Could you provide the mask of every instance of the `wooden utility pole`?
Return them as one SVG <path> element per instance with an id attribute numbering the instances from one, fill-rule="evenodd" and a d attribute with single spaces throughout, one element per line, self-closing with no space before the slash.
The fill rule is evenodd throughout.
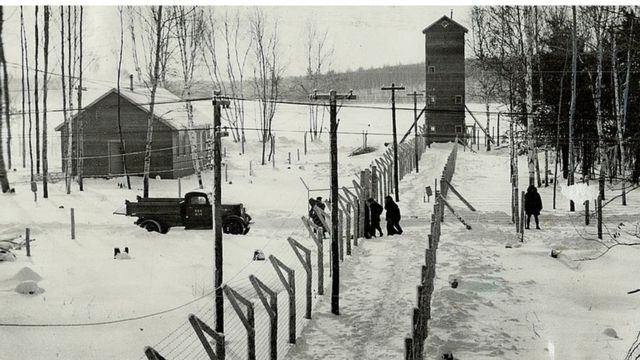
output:
<path id="1" fill-rule="evenodd" d="M 215 271 L 214 278 L 215 300 L 215 330 L 219 333 L 224 333 L 224 309 L 223 304 L 224 300 L 222 287 L 223 277 L 223 257 L 222 234 L 221 203 L 221 137 L 226 136 L 226 132 L 221 131 L 221 107 L 229 108 L 230 101 L 220 97 L 220 92 L 216 91 L 212 102 L 214 109 L 214 143 L 213 147 L 214 155 L 214 187 L 213 191 L 214 201 L 214 265 Z M 219 348 L 216 353 L 221 353 Z"/>
<path id="2" fill-rule="evenodd" d="M 418 165 L 419 160 L 418 147 L 417 120 L 418 116 L 417 111 L 417 98 L 420 96 L 424 96 L 420 93 L 414 90 L 413 93 L 411 93 L 407 94 L 408 97 L 412 97 L 413 98 L 414 108 L 414 129 L 415 141 L 414 139 L 415 160 L 416 172 L 419 172 L 419 163 Z"/>
<path id="3" fill-rule="evenodd" d="M 48 199 L 48 158 L 47 153 L 48 149 L 47 128 L 47 104 L 48 84 L 47 79 L 48 67 L 49 45 L 49 30 L 50 10 L 49 6 L 44 6 L 44 45 L 43 52 L 44 57 L 43 86 L 43 106 L 42 147 L 42 163 L 43 185 L 43 197 Z"/>
<path id="4" fill-rule="evenodd" d="M 399 203 L 399 174 L 398 163 L 397 140 L 396 112 L 395 109 L 395 94 L 396 90 L 405 90 L 405 86 L 395 86 L 395 83 L 392 83 L 390 87 L 383 86 L 380 90 L 390 90 L 392 93 L 392 115 L 393 137 L 394 166 L 394 182 L 395 190 L 394 188 L 395 196 L 395 201 Z"/>
<path id="5" fill-rule="evenodd" d="M 330 151 L 331 173 L 331 250 L 332 285 L 331 312 L 336 315 L 339 315 L 339 288 L 340 284 L 339 269 L 339 253 L 340 249 L 339 242 L 339 202 L 338 165 L 337 136 L 338 123 L 337 122 L 337 99 L 348 100 L 352 100 L 357 98 L 351 91 L 347 94 L 342 94 L 338 95 L 335 90 L 330 90 L 329 94 L 317 94 L 317 90 L 309 96 L 310 100 L 329 100 L 330 108 Z"/>

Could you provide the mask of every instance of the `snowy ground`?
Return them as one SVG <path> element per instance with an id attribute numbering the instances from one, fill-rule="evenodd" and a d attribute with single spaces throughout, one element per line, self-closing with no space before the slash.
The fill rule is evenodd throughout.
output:
<path id="1" fill-rule="evenodd" d="M 199 359 L 204 355 L 185 318 L 191 312 L 211 323 L 212 261 L 213 257 L 212 232 L 173 229 L 166 235 L 147 233 L 132 224 L 134 219 L 111 214 L 127 200 L 142 192 L 140 178 L 133 178 L 133 191 L 118 188 L 118 180 L 87 179 L 85 191 L 65 195 L 63 183 L 52 184 L 49 199 L 32 200 L 26 171 L 20 169 L 9 176 L 18 193 L 0 196 L 0 239 L 22 234 L 27 226 L 35 239 L 29 259 L 23 250 L 16 251 L 17 261 L 0 263 L 0 317 L 1 359 L 31 358 L 36 359 L 141 359 L 143 346 L 152 345 L 170 359 Z M 638 272 L 637 247 L 616 247 L 595 261 L 575 261 L 600 254 L 605 249 L 595 241 L 595 219 L 585 228 L 580 210 L 568 215 L 568 201 L 558 188 L 558 210 L 551 210 L 552 187 L 540 189 L 543 199 L 542 231 L 527 231 L 521 247 L 504 248 L 518 242 L 509 216 L 510 196 L 507 153 L 503 151 L 475 154 L 461 150 L 452 183 L 479 211 L 465 211 L 461 202 L 452 198 L 451 203 L 474 228 L 469 232 L 450 215 L 445 216 L 439 252 L 427 357 L 435 360 L 447 349 L 460 359 L 504 358 L 513 359 L 621 359 L 639 331 L 638 296 L 625 293 L 640 287 L 633 275 Z M 338 318 L 329 315 L 329 297 L 314 294 L 314 320 L 304 320 L 304 291 L 298 291 L 298 346 L 287 345 L 286 316 L 280 317 L 279 354 L 292 359 L 402 357 L 404 335 L 408 334 L 426 235 L 430 204 L 422 203 L 422 190 L 439 175 L 451 145 L 439 145 L 425 153 L 419 174 L 409 174 L 402 183 L 403 236 L 366 240 L 342 266 L 342 315 Z M 286 298 L 270 265 L 251 261 L 254 248 L 275 255 L 296 269 L 296 283 L 304 285 L 304 274 L 285 239 L 290 235 L 312 249 L 315 265 L 315 249 L 299 220 L 306 213 L 308 193 L 300 178 L 311 188 L 327 188 L 329 176 L 328 140 L 325 134 L 319 141 L 310 142 L 307 156 L 303 151 L 303 136 L 307 123 L 307 108 L 284 105 L 274 123 L 277 140 L 276 167 L 259 165 L 259 146 L 251 132 L 248 154 L 239 155 L 239 147 L 226 138 L 228 178 L 223 190 L 224 202 L 243 202 L 256 222 L 247 236 L 224 236 L 225 282 L 243 294 L 253 296 L 246 276 L 255 274 L 280 291 L 279 303 L 286 315 Z M 340 109 L 340 182 L 347 186 L 359 171 L 385 150 L 384 143 L 390 141 L 391 122 L 389 110 L 346 108 Z M 621 232 L 625 240 L 632 241 L 640 208 L 640 191 L 629 195 L 629 206 L 621 207 L 618 199 L 604 209 L 605 223 L 611 232 Z M 230 358 L 243 359 L 245 350 L 244 331 L 232 311 L 226 313 Z M 15 294 L 16 274 L 27 266 L 43 278 L 37 283 L 45 291 L 38 296 Z M 268 336 L 264 311 L 256 304 L 258 358 L 264 357 Z M 151 180 L 151 196 L 177 196 L 177 180 Z M 356 157 L 346 156 L 361 144 L 361 131 L 369 130 L 368 144 L 377 148 L 376 152 Z M 132 260 L 113 260 L 113 247 L 130 247 Z M 76 208 L 77 240 L 69 237 L 69 210 Z M 397 122 L 401 133 L 409 127 L 411 111 L 400 111 Z M 182 180 L 182 193 L 196 188 L 194 176 Z M 527 183 L 525 161 L 521 157 L 520 184 Z M 563 251 L 557 259 L 548 256 L 552 248 Z M 453 276 L 461 285 L 453 290 L 448 283 Z M 212 174 L 206 173 L 205 184 L 210 192 Z M 249 177 L 249 161 L 253 163 L 254 175 Z M 310 194 L 327 196 L 326 190 Z M 291 151 L 292 165 L 286 160 Z"/>
<path id="2" fill-rule="evenodd" d="M 467 231 L 451 217 L 445 217 L 438 257 L 437 275 L 426 355 L 430 359 L 439 359 L 443 352 L 450 351 L 459 359 L 507 358 L 512 359 L 622 359 L 639 331 L 638 297 L 625 293 L 638 287 L 637 279 L 633 276 L 640 268 L 637 261 L 638 251 L 635 247 L 616 247 L 600 258 L 592 261 L 577 261 L 583 258 L 596 256 L 606 250 L 592 240 L 596 237 L 595 218 L 589 226 L 584 226 L 584 212 L 578 203 L 576 213 L 568 213 L 568 200 L 558 193 L 558 210 L 552 210 L 553 186 L 540 189 L 544 206 L 541 221 L 542 230 L 526 230 L 522 247 L 506 248 L 505 244 L 518 244 L 510 217 L 510 200 L 508 156 L 503 153 L 475 154 L 460 152 L 453 184 L 479 211 L 467 211 L 457 199 L 457 208 L 465 219 L 471 222 L 473 230 Z M 632 193 L 627 207 L 623 208 L 618 200 L 604 208 L 604 224 L 614 230 L 618 223 L 625 222 L 627 227 L 635 227 L 640 203 L 640 197 Z M 520 184 L 528 184 L 525 158 L 520 159 Z M 452 277 L 458 278 L 460 286 L 456 289 L 449 288 L 448 279 Z M 562 250 L 558 258 L 550 257 L 551 249 Z M 609 329 L 615 330 L 616 336 Z"/>
<path id="3" fill-rule="evenodd" d="M 50 185 L 50 199 L 39 198 L 36 204 L 29 190 L 28 171 L 20 168 L 9 175 L 17 194 L 0 197 L 0 239 L 17 236 L 28 226 L 34 239 L 32 257 L 27 259 L 24 249 L 16 251 L 17 261 L 0 263 L 0 320 L 4 326 L 0 326 L 0 338 L 13 345 L 3 351 L 0 357 L 44 359 L 51 357 L 69 359 L 103 358 L 107 359 L 140 358 L 144 345 L 153 345 L 170 358 L 198 358 L 203 352 L 186 321 L 187 314 L 194 313 L 210 321 L 212 304 L 210 296 L 213 280 L 213 244 L 211 231 L 188 231 L 175 227 L 166 235 L 147 233 L 132 224 L 134 219 L 112 214 L 128 199 L 133 200 L 141 191 L 141 178 L 132 178 L 132 191 L 117 187 L 121 179 L 86 179 L 84 192 L 79 192 L 75 186 L 71 195 L 65 195 L 63 182 Z M 308 143 L 308 154 L 304 155 L 303 138 L 308 119 L 306 107 L 282 105 L 274 122 L 277 140 L 276 166 L 259 166 L 259 144 L 250 131 L 247 154 L 240 155 L 239 146 L 226 138 L 223 143 L 227 153 L 228 178 L 223 191 L 223 202 L 243 202 L 255 221 L 248 236 L 224 236 L 224 282 L 246 294 L 250 288 L 247 279 L 250 273 L 261 277 L 280 292 L 277 278 L 269 266 L 251 261 L 254 249 L 262 249 L 266 255 L 274 254 L 297 270 L 297 283 L 304 284 L 304 274 L 285 239 L 290 236 L 313 248 L 299 217 L 307 212 L 307 191 L 300 178 L 312 189 L 328 189 L 329 177 L 328 139 L 325 131 L 320 140 Z M 390 110 L 343 108 L 339 111 L 340 123 L 339 153 L 341 185 L 349 186 L 357 172 L 386 150 L 384 143 L 391 140 Z M 14 292 L 17 282 L 13 276 L 27 266 L 43 278 L 38 284 L 45 292 L 37 296 L 25 296 Z M 151 180 L 151 196 L 177 196 L 177 180 Z M 374 153 L 353 157 L 347 155 L 362 144 L 361 131 L 369 131 L 368 145 L 377 148 Z M 232 309 L 226 316 L 229 331 L 242 339 L 244 334 Z M 132 260 L 113 260 L 113 247 L 129 247 Z M 408 129 L 413 112 L 399 111 L 397 129 Z M 304 327 L 304 291 L 299 291 L 298 310 L 299 315 L 298 333 Z M 70 240 L 69 211 L 73 206 L 76 218 L 76 240 Z M 197 188 L 194 176 L 182 180 L 182 193 Z M 244 352 L 243 341 L 231 342 L 229 354 Z M 257 350 L 264 350 L 265 331 L 260 329 Z M 288 349 L 285 331 L 279 331 L 284 338 L 280 351 L 283 356 Z M 206 190 L 211 191 L 211 173 L 205 173 Z M 327 190 L 310 193 L 327 197 Z M 253 175 L 249 176 L 249 162 L 253 163 Z M 288 164 L 288 152 L 292 154 L 292 165 Z M 279 302 L 286 306 L 286 297 Z M 257 320 L 265 314 L 256 313 Z M 279 328 L 286 329 L 286 322 Z"/>
<path id="4" fill-rule="evenodd" d="M 400 186 L 403 235 L 386 236 L 365 240 L 341 269 L 340 317 L 330 313 L 330 298 L 324 298 L 317 308 L 315 317 L 303 332 L 301 341 L 288 355 L 287 359 L 371 359 L 375 358 L 394 359 L 402 358 L 404 351 L 404 334 L 409 332 L 411 325 L 410 311 L 416 304 L 416 287 L 420 281 L 420 269 L 424 262 L 424 250 L 427 245 L 427 235 L 433 203 L 423 203 L 424 187 L 440 175 L 450 149 L 451 144 L 443 149 L 428 149 L 421 162 L 420 172 L 406 175 Z"/>

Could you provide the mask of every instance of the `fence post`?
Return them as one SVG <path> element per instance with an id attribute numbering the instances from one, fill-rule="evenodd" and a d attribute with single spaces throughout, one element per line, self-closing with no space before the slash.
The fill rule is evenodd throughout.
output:
<path id="1" fill-rule="evenodd" d="M 584 202 L 585 208 L 585 225 L 589 225 L 590 223 L 589 200 L 587 200 Z"/>
<path id="2" fill-rule="evenodd" d="M 225 359 L 225 337 L 223 333 L 219 333 L 210 328 L 209 326 L 193 314 L 189 314 L 188 319 L 201 343 L 210 359 L 223 360 Z M 218 353 L 216 354 L 211 347 L 211 345 L 204 335 L 204 333 L 210 336 L 214 339 L 216 347 Z"/>
<path id="3" fill-rule="evenodd" d="M 292 345 L 296 343 L 296 327 L 295 282 L 295 271 L 288 267 L 274 256 L 270 254 L 269 258 L 279 278 L 289 295 L 289 341 Z M 287 277 L 284 277 L 283 270 L 287 272 Z"/>
<path id="4" fill-rule="evenodd" d="M 148 360 L 166 360 L 162 355 L 153 348 L 149 346 L 148 346 L 144 348 L 145 357 L 146 356 Z"/>
<path id="5" fill-rule="evenodd" d="M 346 254 L 350 256 L 351 254 L 350 230 L 351 222 L 351 206 L 350 201 L 343 196 L 339 195 L 340 202 L 339 203 L 341 209 L 340 216 L 339 220 L 341 225 L 340 229 L 343 230 L 343 220 L 346 219 L 346 223 L 344 227 L 346 234 L 344 237 L 346 242 Z M 340 239 L 343 239 L 343 235 L 341 231 L 341 235 Z M 343 244 L 341 242 L 340 246 L 342 250 Z"/>
<path id="6" fill-rule="evenodd" d="M 25 240 L 26 242 L 26 253 L 29 258 L 31 256 L 30 245 L 30 228 L 26 228 Z"/>
<path id="7" fill-rule="evenodd" d="M 413 339 L 408 337 L 406 338 L 405 339 L 405 360 L 413 360 Z"/>
<path id="8" fill-rule="evenodd" d="M 70 211 L 71 229 L 71 238 L 72 240 L 75 239 L 75 213 L 74 208 L 71 208 Z"/>
<path id="9" fill-rule="evenodd" d="M 278 337 L 277 333 L 278 325 L 278 316 L 277 293 L 269 288 L 261 281 L 253 275 L 250 275 L 249 278 L 265 309 L 270 318 L 270 360 L 278 360 L 277 349 L 277 343 Z M 268 301 L 264 293 L 270 296 Z"/>
<path id="10" fill-rule="evenodd" d="M 324 277 L 324 267 L 323 244 L 323 240 L 320 234 L 321 229 L 319 229 L 309 220 L 302 216 L 302 220 L 309 232 L 311 237 L 315 243 L 317 247 L 317 255 L 318 277 L 318 295 L 324 295 L 324 287 L 323 283 Z M 316 230 L 315 234 L 310 227 L 313 226 Z"/>
<path id="11" fill-rule="evenodd" d="M 178 198 L 181 198 L 182 197 L 181 192 L 181 178 L 178 178 Z"/>
<path id="12" fill-rule="evenodd" d="M 223 290 L 227 296 L 227 298 L 247 331 L 247 360 L 255 360 L 256 356 L 255 345 L 255 320 L 253 303 L 248 300 L 227 285 L 223 285 Z M 239 306 L 238 302 L 245 306 L 247 311 L 246 315 Z"/>
<path id="13" fill-rule="evenodd" d="M 524 205 L 525 193 L 523 190 L 521 193 L 521 208 L 520 215 L 522 220 L 521 223 L 521 242 L 523 242 L 524 236 L 524 224 L 525 214 Z"/>
<path id="14" fill-rule="evenodd" d="M 293 238 L 289 236 L 287 240 L 292 248 L 296 256 L 301 263 L 306 273 L 306 308 L 305 319 L 311 319 L 312 303 L 312 272 L 311 255 L 311 251 L 305 247 Z"/>
<path id="15" fill-rule="evenodd" d="M 371 189 L 372 189 L 372 193 L 370 197 L 377 200 L 378 198 L 378 173 L 376 165 L 372 165 L 371 169 L 371 180 L 372 184 Z"/>
<path id="16" fill-rule="evenodd" d="M 598 195 L 597 204 L 597 223 L 598 239 L 602 239 L 602 232 L 603 234 L 602 226 L 603 228 L 602 221 L 602 199 L 601 195 Z"/>
<path id="17" fill-rule="evenodd" d="M 344 212 L 341 208 L 338 212 L 338 219 L 339 225 L 338 230 L 339 252 L 339 257 L 342 262 L 344 259 L 344 241 L 343 236 L 344 216 Z M 350 252 L 347 254 L 350 255 Z"/>
<path id="18" fill-rule="evenodd" d="M 413 359 L 419 360 L 423 357 L 419 356 L 422 352 L 421 346 L 422 344 L 421 319 L 420 310 L 414 306 L 412 316 L 412 325 L 413 329 L 412 333 L 413 341 Z"/>

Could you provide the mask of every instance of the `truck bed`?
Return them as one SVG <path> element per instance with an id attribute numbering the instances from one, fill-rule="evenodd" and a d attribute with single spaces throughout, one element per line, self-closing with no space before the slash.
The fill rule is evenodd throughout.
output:
<path id="1" fill-rule="evenodd" d="M 181 203 L 184 199 L 176 198 L 149 198 L 147 199 L 141 199 L 137 202 L 126 202 L 126 215 L 131 216 L 135 216 L 140 219 L 149 218 L 155 218 L 162 217 L 165 223 L 172 226 L 182 224 Z"/>

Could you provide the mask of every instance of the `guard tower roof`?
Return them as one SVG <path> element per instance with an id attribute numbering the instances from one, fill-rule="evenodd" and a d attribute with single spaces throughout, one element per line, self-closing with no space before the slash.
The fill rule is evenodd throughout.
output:
<path id="1" fill-rule="evenodd" d="M 446 16 L 443 16 L 438 20 L 434 22 L 423 30 L 422 33 L 425 34 L 428 32 L 434 31 L 434 26 L 439 25 L 443 28 L 447 28 L 451 26 L 452 26 L 465 32 L 466 34 L 469 30 L 457 22 L 445 15 Z M 439 28 L 438 31 L 442 31 Z"/>

